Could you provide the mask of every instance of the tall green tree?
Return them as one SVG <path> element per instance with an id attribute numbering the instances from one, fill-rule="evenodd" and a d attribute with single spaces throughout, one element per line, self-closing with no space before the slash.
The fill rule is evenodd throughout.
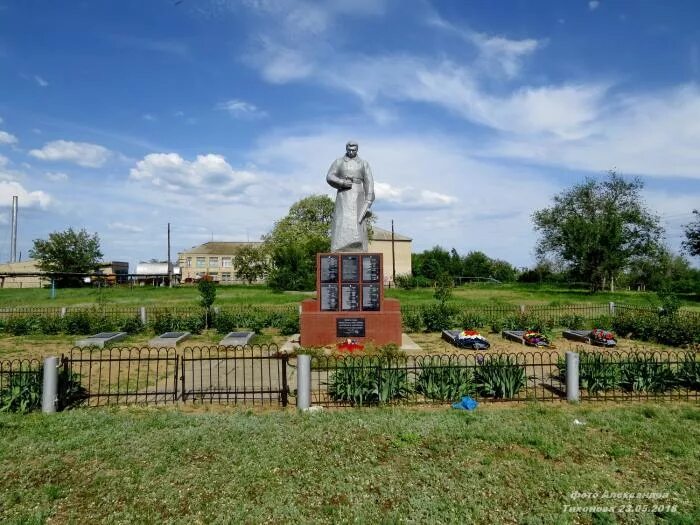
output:
<path id="1" fill-rule="evenodd" d="M 103 256 L 100 247 L 99 237 L 96 233 L 91 236 L 84 228 L 77 232 L 72 227 L 62 232 L 54 232 L 48 235 L 48 239 L 34 239 L 33 247 L 29 252 L 30 257 L 36 259 L 38 268 L 46 272 L 64 274 L 57 277 L 56 283 L 61 286 L 79 286 L 82 282 L 82 277 L 78 275 L 64 275 L 68 274 L 77 274 L 92 273 L 98 270 L 100 261 Z"/>
<path id="2" fill-rule="evenodd" d="M 695 216 L 694 221 L 684 226 L 685 239 L 682 244 L 684 249 L 692 256 L 700 256 L 700 211 L 696 210 L 692 210 Z"/>
<path id="3" fill-rule="evenodd" d="M 264 277 L 268 270 L 267 256 L 263 247 L 249 246 L 243 246 L 236 254 L 233 265 L 237 277 L 251 284 L 255 281 Z"/>
<path id="4" fill-rule="evenodd" d="M 552 254 L 565 263 L 575 275 L 589 283 L 591 291 L 601 290 L 606 281 L 612 283 L 617 274 L 635 258 L 652 256 L 661 249 L 660 237 L 663 232 L 658 217 L 647 210 L 640 194 L 643 184 L 639 179 L 626 180 L 611 170 L 606 180 L 598 181 L 589 179 L 566 190 L 555 196 L 553 206 L 533 213 L 533 222 L 541 237 L 536 247 L 539 256 Z"/>
<path id="5" fill-rule="evenodd" d="M 312 195 L 293 204 L 285 217 L 276 222 L 271 232 L 263 237 L 264 249 L 270 260 L 270 269 L 268 275 L 268 284 L 275 290 L 311 290 L 315 289 L 316 265 L 316 253 L 330 251 L 330 226 L 334 209 L 334 202 L 327 195 Z"/>

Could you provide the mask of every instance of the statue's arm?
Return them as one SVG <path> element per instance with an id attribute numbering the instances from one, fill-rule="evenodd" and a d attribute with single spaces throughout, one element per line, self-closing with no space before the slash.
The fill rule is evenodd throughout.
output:
<path id="1" fill-rule="evenodd" d="M 347 189 L 351 187 L 352 183 L 344 178 L 339 176 L 339 172 L 340 164 L 341 160 L 337 160 L 333 162 L 328 171 L 326 179 L 328 184 L 337 189 Z"/>
<path id="2" fill-rule="evenodd" d="M 364 183 L 365 201 L 359 215 L 358 223 L 362 223 L 367 217 L 370 208 L 375 199 L 374 189 L 373 176 L 369 163 L 365 161 L 364 166 Z"/>

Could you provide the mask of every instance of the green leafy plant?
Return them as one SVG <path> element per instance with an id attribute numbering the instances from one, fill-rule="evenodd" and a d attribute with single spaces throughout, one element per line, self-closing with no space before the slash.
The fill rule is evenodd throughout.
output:
<path id="1" fill-rule="evenodd" d="M 521 389 L 525 386 L 527 378 L 523 365 L 517 363 L 517 358 L 509 355 L 498 355 L 485 358 L 483 364 L 476 367 L 474 375 L 474 382 L 476 383 L 477 391 L 482 395 L 497 398 L 512 398 L 516 396 Z"/>
<path id="2" fill-rule="evenodd" d="M 416 392 L 423 394 L 426 398 L 443 401 L 455 401 L 464 396 L 473 394 L 476 390 L 473 375 L 470 369 L 456 364 L 446 363 L 439 358 L 426 360 L 420 367 L 420 372 L 416 381 Z"/>
<path id="3" fill-rule="evenodd" d="M 205 315 L 203 311 L 193 312 L 190 314 L 178 314 L 167 310 L 161 311 L 155 313 L 151 326 L 156 333 L 161 333 L 171 331 L 188 331 L 194 334 L 199 334 L 206 326 Z"/>
<path id="4" fill-rule="evenodd" d="M 683 358 L 678 367 L 676 374 L 678 382 L 683 387 L 694 390 L 700 390 L 700 364 L 695 355 L 690 353 L 683 356 Z"/>
<path id="5" fill-rule="evenodd" d="M 579 330 L 584 328 L 585 324 L 585 319 L 583 316 L 576 314 L 564 314 L 560 316 L 558 322 L 559 326 L 565 327 L 574 330 Z"/>
<path id="6" fill-rule="evenodd" d="M 338 361 L 334 372 L 329 379 L 328 392 L 331 398 L 336 401 L 348 402 L 353 405 L 359 406 L 374 405 L 408 397 L 412 390 L 406 369 L 402 366 L 403 362 L 380 358 L 362 358 L 350 358 Z"/>
<path id="7" fill-rule="evenodd" d="M 675 383 L 675 379 L 673 371 L 669 363 L 661 361 L 654 356 L 642 355 L 631 355 L 628 360 L 620 364 L 620 384 L 623 390 L 634 392 L 648 392 L 659 393 L 664 392 L 674 387 Z"/>
<path id="8" fill-rule="evenodd" d="M 7 378 L 7 385 L 0 392 L 0 412 L 28 413 L 39 408 L 41 401 L 42 378 L 43 370 L 40 368 L 35 370 L 27 369 L 21 369 L 9 372 Z"/>

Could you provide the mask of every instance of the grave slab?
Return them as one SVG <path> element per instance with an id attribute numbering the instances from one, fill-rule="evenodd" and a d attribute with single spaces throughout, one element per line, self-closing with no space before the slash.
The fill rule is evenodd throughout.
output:
<path id="1" fill-rule="evenodd" d="M 74 343 L 78 347 L 84 347 L 95 346 L 100 348 L 104 348 L 105 344 L 119 341 L 127 337 L 129 333 L 123 332 L 102 332 L 88 337 L 84 339 L 78 340 Z"/>
<path id="2" fill-rule="evenodd" d="M 566 330 L 562 332 L 562 336 L 567 339 L 575 341 L 594 345 L 595 346 L 607 346 L 609 347 L 616 346 L 616 340 L 610 340 L 604 343 L 596 340 L 591 337 L 591 330 Z"/>
<path id="3" fill-rule="evenodd" d="M 255 334 L 255 332 L 230 332 L 220 341 L 219 346 L 242 346 L 247 345 L 252 338 Z"/>
<path id="4" fill-rule="evenodd" d="M 154 348 L 167 347 L 175 347 L 179 342 L 183 341 L 191 336 L 191 332 L 166 332 L 157 337 L 154 338 L 149 341 L 149 346 Z"/>

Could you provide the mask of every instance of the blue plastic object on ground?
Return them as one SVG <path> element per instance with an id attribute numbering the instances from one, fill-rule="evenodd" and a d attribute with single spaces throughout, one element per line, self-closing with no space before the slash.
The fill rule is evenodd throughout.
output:
<path id="1" fill-rule="evenodd" d="M 476 409 L 478 405 L 477 401 L 472 398 L 468 396 L 464 396 L 459 402 L 452 404 L 452 408 L 456 409 L 465 410 L 471 411 Z"/>

